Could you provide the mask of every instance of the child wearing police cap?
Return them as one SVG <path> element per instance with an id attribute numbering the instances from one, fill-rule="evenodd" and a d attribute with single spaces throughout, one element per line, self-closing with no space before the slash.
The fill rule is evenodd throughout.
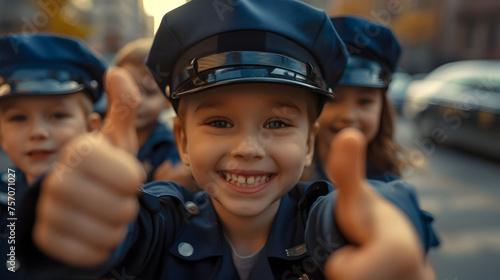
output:
<path id="1" fill-rule="evenodd" d="M 0 279 L 24 279 L 25 268 L 17 259 L 15 247 L 15 219 L 20 217 L 15 211 L 20 205 L 20 199 L 37 177 L 51 168 L 61 154 L 66 144 L 75 137 L 82 134 L 95 131 L 99 128 L 101 119 L 98 114 L 93 112 L 93 103 L 101 96 L 102 88 L 101 80 L 105 70 L 104 64 L 81 41 L 49 34 L 22 34 L 0 38 L 0 144 L 15 167 L 2 174 L 1 190 L 2 196 L 0 212 L 2 225 L 0 242 L 1 260 Z"/>
<path id="2" fill-rule="evenodd" d="M 177 150 L 173 133 L 167 129 L 166 125 L 158 120 L 163 111 L 171 108 L 171 104 L 165 98 L 145 64 L 145 61 L 149 53 L 153 40 L 152 38 L 143 38 L 131 42 L 127 44 L 121 49 L 117 53 L 114 60 L 114 65 L 124 68 L 130 73 L 141 93 L 141 101 L 137 112 L 136 125 L 139 149 L 137 155 L 143 166 L 147 174 L 147 181 L 167 180 L 176 182 L 183 186 L 188 188 L 194 192 L 198 190 L 196 183 L 192 177 L 190 169 L 181 162 Z"/>
<path id="3" fill-rule="evenodd" d="M 145 279 L 393 279 L 425 279 L 430 268 L 423 263 L 428 227 L 408 186 L 401 182 L 390 184 L 366 181 L 364 175 L 364 136 L 355 130 L 346 130 L 335 139 L 330 168 L 338 177 L 336 191 L 331 193 L 331 186 L 324 181 L 306 185 L 298 183 L 302 170 L 313 161 L 315 121 L 325 100 L 331 97 L 327 84 L 333 85 L 341 76 L 346 63 L 345 49 L 325 13 L 297 1 L 283 0 L 269 2 L 264 0 L 240 1 L 229 11 L 222 12 L 209 1 L 199 0 L 190 2 L 166 14 L 157 33 L 147 63 L 160 87 L 164 91 L 178 113 L 174 131 L 181 160 L 191 167 L 194 177 L 204 191 L 194 194 L 171 182 L 153 182 L 143 186 L 138 201 L 136 187 L 143 179 L 136 158 L 122 149 L 130 150 L 131 144 L 116 141 L 117 135 L 104 134 L 103 140 L 75 171 L 75 176 L 83 179 L 66 178 L 58 181 L 51 171 L 27 197 L 38 202 L 36 220 L 34 206 L 22 209 L 27 221 L 21 230 L 24 256 L 34 274 L 41 278 L 90 278 L 100 276 Z M 131 81 L 117 71 L 115 80 L 109 86 L 122 94 L 132 94 Z M 133 128 L 134 118 L 121 119 L 120 129 Z"/>
<path id="4" fill-rule="evenodd" d="M 334 98 L 329 100 L 325 105 L 318 119 L 320 128 L 316 137 L 315 162 L 309 169 L 305 171 L 302 180 L 336 180 L 326 174 L 328 156 L 333 138 L 345 128 L 358 128 L 364 135 L 368 143 L 367 152 L 366 178 L 388 182 L 399 179 L 402 171 L 409 163 L 403 160 L 404 154 L 402 150 L 394 141 L 394 115 L 392 107 L 387 97 L 387 90 L 391 81 L 392 74 L 396 69 L 398 60 L 401 52 L 401 48 L 395 36 L 389 28 L 363 18 L 351 16 L 341 16 L 331 18 L 332 23 L 345 44 L 350 55 L 346 69 L 334 92 Z M 433 247 L 439 244 L 437 236 L 430 230 L 432 241 L 427 245 Z M 429 213 L 422 211 L 424 218 L 430 221 L 434 220 Z"/>
<path id="5" fill-rule="evenodd" d="M 399 178 L 402 170 L 410 164 L 404 157 L 403 150 L 394 142 L 394 115 L 392 107 L 387 97 L 387 90 L 391 80 L 391 75 L 395 71 L 401 51 L 400 45 L 392 32 L 389 28 L 362 18 L 350 16 L 343 16 L 331 18 L 333 24 L 342 40 L 346 45 L 350 55 L 347 67 L 342 78 L 335 89 L 334 98 L 327 102 L 318 120 L 320 127 L 316 141 L 316 156 L 315 165 L 305 172 L 303 180 L 321 180 L 328 179 L 325 169 L 329 150 L 333 137 L 343 129 L 349 127 L 355 127 L 362 131 L 368 141 L 367 160 L 367 178 L 389 182 Z"/>

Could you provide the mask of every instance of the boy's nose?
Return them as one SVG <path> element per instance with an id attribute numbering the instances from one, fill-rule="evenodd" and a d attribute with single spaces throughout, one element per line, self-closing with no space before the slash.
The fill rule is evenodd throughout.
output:
<path id="1" fill-rule="evenodd" d="M 238 157 L 248 161 L 256 159 L 260 159 L 264 157 L 265 153 L 262 141 L 260 141 L 258 135 L 248 135 L 241 138 L 236 144 L 231 153 L 234 157 Z"/>
<path id="2" fill-rule="evenodd" d="M 46 127 L 43 123 L 39 122 L 33 122 L 30 132 L 30 136 L 29 134 L 31 140 L 40 140 L 47 139 L 49 135 L 48 129 Z"/>

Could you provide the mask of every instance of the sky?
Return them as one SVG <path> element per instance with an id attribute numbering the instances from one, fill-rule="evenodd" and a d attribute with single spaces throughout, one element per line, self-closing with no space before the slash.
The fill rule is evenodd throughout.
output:
<path id="1" fill-rule="evenodd" d="M 157 30 L 162 18 L 168 11 L 172 10 L 186 2 L 186 0 L 143 0 L 144 6 L 146 13 L 154 17 L 154 29 L 156 33 L 156 29 Z"/>

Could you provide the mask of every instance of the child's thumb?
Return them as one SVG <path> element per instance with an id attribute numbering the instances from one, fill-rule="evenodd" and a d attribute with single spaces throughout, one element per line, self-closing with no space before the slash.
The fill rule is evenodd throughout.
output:
<path id="1" fill-rule="evenodd" d="M 357 129 L 352 128 L 348 128 L 343 130 L 335 137 L 330 150 L 328 169 L 329 173 L 333 175 L 333 179 L 341 194 L 350 194 L 359 190 L 366 178 L 366 139 L 362 132 Z"/>
<path id="2" fill-rule="evenodd" d="M 366 181 L 365 169 L 366 161 L 366 141 L 364 136 L 358 129 L 343 129 L 335 138 L 330 151 L 329 171 L 333 176 L 334 181 L 337 191 L 335 210 L 335 216 L 342 232 L 351 241 L 358 245 L 362 244 L 370 239 L 370 196 L 369 190 Z"/>
<path id="3" fill-rule="evenodd" d="M 107 89 L 108 99 L 108 105 L 106 118 L 101 132 L 116 146 L 134 155 L 138 152 L 138 142 L 135 123 L 137 111 L 141 100 L 140 92 L 131 75 L 127 70 L 117 67 L 112 67 L 107 72 L 104 77 Z"/>

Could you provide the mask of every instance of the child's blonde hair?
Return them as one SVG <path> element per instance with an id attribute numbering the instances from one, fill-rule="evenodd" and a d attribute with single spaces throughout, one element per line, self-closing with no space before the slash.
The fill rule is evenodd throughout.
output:
<path id="1" fill-rule="evenodd" d="M 117 66 L 122 66 L 126 64 L 131 64 L 135 66 L 142 66 L 146 67 L 145 62 L 151 48 L 153 42 L 153 38 L 141 38 L 143 39 L 138 39 L 131 42 L 125 45 L 116 55 L 114 59 L 113 64 Z"/>

